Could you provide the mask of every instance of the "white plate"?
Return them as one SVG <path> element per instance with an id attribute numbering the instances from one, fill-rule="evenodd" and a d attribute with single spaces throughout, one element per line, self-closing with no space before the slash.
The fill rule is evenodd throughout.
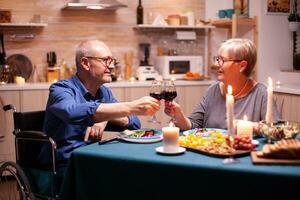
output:
<path id="1" fill-rule="evenodd" d="M 154 138 L 148 137 L 136 137 L 138 138 L 128 137 L 123 138 L 121 137 L 120 139 L 128 142 L 139 143 L 152 143 L 161 141 L 163 139 L 161 134 L 159 137 L 152 137 Z"/>
<path id="2" fill-rule="evenodd" d="M 228 133 L 227 130 L 223 129 L 213 128 L 198 128 L 200 129 L 195 129 L 187 130 L 183 132 L 183 136 L 184 134 L 185 136 L 190 134 L 194 134 L 197 130 L 202 129 L 206 130 L 207 132 L 212 131 L 219 131 L 224 134 L 227 134 Z M 198 132 L 198 133 L 195 134 L 197 135 L 201 135 L 203 137 L 210 137 L 210 134 Z"/>
<path id="3" fill-rule="evenodd" d="M 157 147 L 156 150 L 155 148 L 156 152 L 163 154 L 170 154 L 168 155 L 175 154 L 180 154 L 185 152 L 187 150 L 183 147 L 178 147 L 177 151 L 165 151 L 163 147 L 164 146 L 159 146 L 161 147 Z"/>
<path id="4" fill-rule="evenodd" d="M 155 131 L 155 135 L 154 136 L 144 137 L 135 137 L 131 136 L 125 137 L 120 137 L 119 139 L 129 142 L 138 143 L 152 143 L 161 141 L 163 139 L 162 136 L 161 131 L 156 129 L 152 129 Z M 132 130 L 133 132 L 137 131 L 146 130 L 150 130 L 148 129 L 141 129 L 139 130 Z"/>

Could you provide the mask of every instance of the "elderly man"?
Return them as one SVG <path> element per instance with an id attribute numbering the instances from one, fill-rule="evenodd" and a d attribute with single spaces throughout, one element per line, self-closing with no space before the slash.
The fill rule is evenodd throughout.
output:
<path id="1" fill-rule="evenodd" d="M 44 132 L 55 140 L 57 144 L 57 161 L 64 166 L 72 151 L 77 148 L 91 142 L 101 139 L 102 133 L 107 125 L 117 129 L 140 129 L 140 120 L 134 115 L 153 115 L 160 107 L 159 101 L 149 96 L 143 97 L 134 101 L 118 103 L 116 99 L 114 98 L 110 89 L 103 85 L 112 81 L 111 75 L 111 71 L 114 66 L 114 59 L 110 50 L 103 42 L 96 40 L 92 40 L 81 43 L 76 50 L 76 60 L 77 72 L 75 76 L 68 80 L 61 80 L 51 85 L 49 97 L 46 109 L 46 115 L 44 125 Z M 50 150 L 44 149 L 45 151 L 41 153 L 41 160 L 47 163 L 46 156 L 42 155 Z"/>

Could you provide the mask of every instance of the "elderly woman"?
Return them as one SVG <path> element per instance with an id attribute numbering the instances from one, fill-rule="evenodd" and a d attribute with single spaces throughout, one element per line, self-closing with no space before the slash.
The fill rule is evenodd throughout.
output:
<path id="1" fill-rule="evenodd" d="M 233 91 L 233 95 L 235 100 L 234 107 L 234 114 L 236 119 L 243 119 L 244 114 L 252 121 L 257 122 L 265 119 L 267 104 L 267 90 L 266 86 L 251 79 L 251 75 L 253 71 L 256 62 L 257 56 L 256 48 L 253 42 L 247 39 L 239 39 L 230 39 L 222 43 L 218 51 L 218 55 L 214 57 L 214 62 L 219 68 L 217 77 L 218 81 L 210 86 L 203 97 L 201 101 L 195 108 L 191 115 L 187 118 L 178 104 L 174 102 L 165 102 L 165 113 L 175 119 L 175 123 L 181 130 L 185 130 L 204 127 L 209 128 L 218 128 L 225 129 L 227 128 L 226 119 L 226 100 L 227 86 L 231 84 Z M 273 120 L 276 121 L 280 120 L 280 115 L 276 107 L 275 103 L 273 103 Z"/>

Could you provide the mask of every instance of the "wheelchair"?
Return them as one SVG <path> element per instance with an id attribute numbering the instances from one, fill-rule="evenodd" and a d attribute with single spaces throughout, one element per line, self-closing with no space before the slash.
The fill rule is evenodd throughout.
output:
<path id="1" fill-rule="evenodd" d="M 13 133 L 15 137 L 16 163 L 12 162 L 4 162 L 0 167 L 0 174 L 1 182 L 9 182 L 8 179 L 15 179 L 17 186 L 20 199 L 28 199 L 33 200 L 36 198 L 53 200 L 58 198 L 60 188 L 58 186 L 57 181 L 56 151 L 56 143 L 53 139 L 42 132 L 44 119 L 45 115 L 45 111 L 23 112 L 17 112 L 15 107 L 12 104 L 3 106 L 4 111 L 12 110 L 13 112 L 14 128 Z M 51 150 L 50 156 L 51 164 L 41 164 L 39 157 L 42 150 L 45 146 Z"/>

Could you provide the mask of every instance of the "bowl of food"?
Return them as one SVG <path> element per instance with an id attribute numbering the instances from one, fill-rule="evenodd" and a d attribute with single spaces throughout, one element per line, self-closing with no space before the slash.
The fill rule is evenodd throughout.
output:
<path id="1" fill-rule="evenodd" d="M 260 133 L 269 141 L 267 142 L 278 141 L 284 139 L 294 139 L 298 135 L 300 131 L 300 127 L 299 124 L 295 123 L 285 122 L 281 122 L 275 123 L 271 125 L 267 124 L 264 122 L 260 122 L 259 128 L 260 126 Z"/>

